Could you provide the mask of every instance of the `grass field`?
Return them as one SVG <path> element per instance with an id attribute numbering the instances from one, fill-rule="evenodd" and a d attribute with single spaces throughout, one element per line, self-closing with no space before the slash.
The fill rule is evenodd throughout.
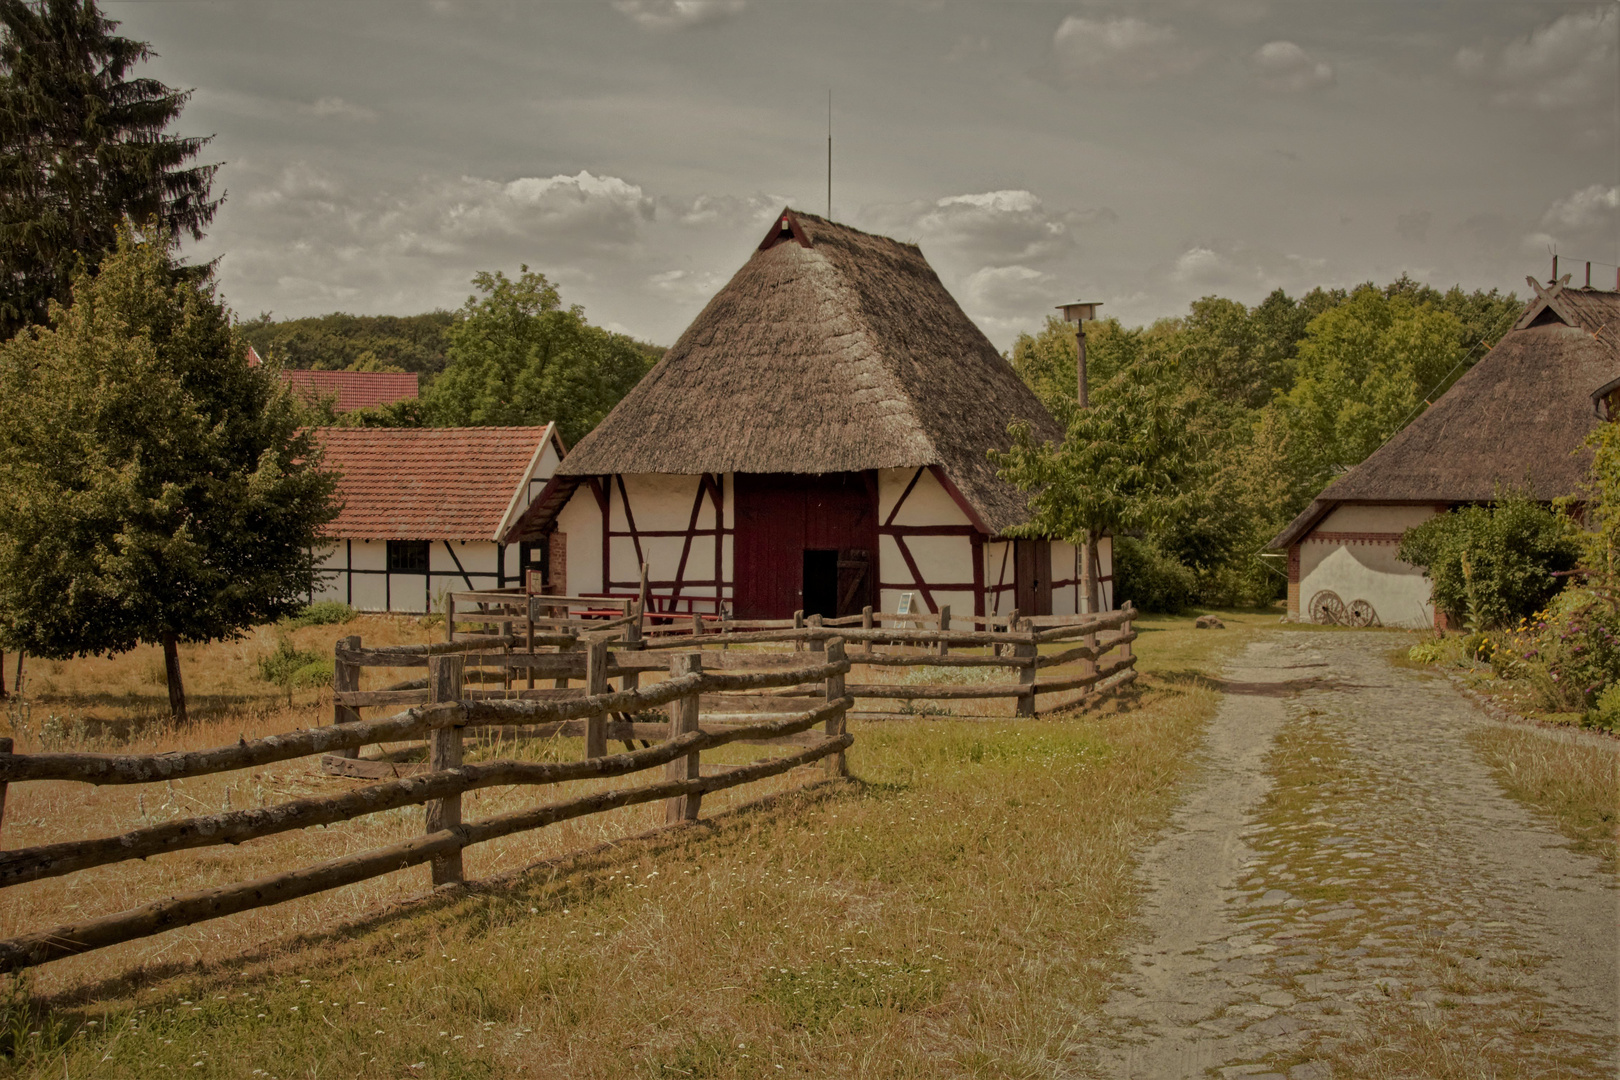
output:
<path id="1" fill-rule="evenodd" d="M 20 1076 L 472 1076 L 1049 1075 L 1104 988 L 1111 949 L 1132 911 L 1131 851 L 1161 823 L 1217 695 L 1205 675 L 1224 651 L 1275 622 L 1275 614 L 1230 614 L 1227 632 L 1193 631 L 1190 618 L 1142 621 L 1140 689 L 1092 711 L 1018 723 L 926 719 L 853 725 L 852 780 L 803 789 L 790 777 L 754 806 L 706 800 L 703 824 L 628 840 L 652 818 L 585 821 L 468 852 L 469 874 L 483 878 L 537 864 L 467 893 L 401 902 L 424 887 L 423 869 L 52 965 L 9 999 L 0 1044 L 15 1055 L 1 1070 Z M 213 875 L 223 882 L 291 858 L 306 861 L 420 832 L 420 810 L 238 848 L 191 853 L 6 890 L 0 921 L 18 930 L 120 905 Z M 164 806 L 127 807 L 121 790 L 18 784 L 5 821 L 7 846 L 129 827 L 132 818 L 221 806 L 226 794 L 199 780 L 177 785 Z M 154 728 L 139 741 L 205 743 L 321 721 L 318 701 L 234 694 L 253 647 L 238 644 L 187 658 L 195 691 L 235 701 L 181 734 Z M 94 687 L 102 710 L 143 670 L 138 655 L 98 673 L 50 672 L 62 709 L 75 689 Z M 366 619 L 299 631 L 301 647 L 327 648 L 343 632 L 404 641 L 432 636 L 407 620 Z M 237 803 L 342 784 L 292 762 L 253 781 L 264 791 L 233 790 Z M 535 798 L 533 792 L 493 790 L 468 818 Z M 211 682 L 198 668 L 238 667 Z"/>

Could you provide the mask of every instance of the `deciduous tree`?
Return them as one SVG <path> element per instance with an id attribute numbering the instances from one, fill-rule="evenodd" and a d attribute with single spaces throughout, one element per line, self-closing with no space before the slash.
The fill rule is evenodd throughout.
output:
<path id="1" fill-rule="evenodd" d="M 186 711 L 177 644 L 227 638 L 295 611 L 314 584 L 312 545 L 336 512 L 332 501 L 335 479 L 319 470 L 319 446 L 300 422 L 300 408 L 268 367 L 247 365 L 244 348 L 208 277 L 174 265 L 167 235 L 141 241 L 125 228 L 95 274 L 83 272 L 74 281 L 71 306 L 52 304 L 50 327 L 30 327 L 0 347 L 0 548 L 0 642 L 48 658 L 124 651 L 145 642 L 164 649 L 172 710 L 183 720 Z"/>
<path id="2" fill-rule="evenodd" d="M 564 440 L 571 445 L 590 431 L 653 365 L 648 348 L 623 335 L 611 333 L 586 323 L 582 307 L 564 307 L 557 289 L 543 275 L 524 266 L 515 281 L 499 271 L 479 273 L 473 281 L 483 296 L 470 296 L 448 333 L 448 367 L 426 392 L 424 406 L 430 424 L 436 426 L 542 424 L 555 421 Z"/>

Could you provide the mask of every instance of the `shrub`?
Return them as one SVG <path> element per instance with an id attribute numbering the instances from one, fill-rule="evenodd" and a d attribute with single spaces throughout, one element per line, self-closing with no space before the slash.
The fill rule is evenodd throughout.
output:
<path id="1" fill-rule="evenodd" d="M 1115 605 L 1130 601 L 1139 611 L 1175 614 L 1186 610 L 1192 603 L 1196 594 L 1197 580 L 1193 571 L 1162 551 L 1151 541 L 1128 536 L 1116 536 L 1113 541 L 1113 568 Z"/>
<path id="2" fill-rule="evenodd" d="M 316 686 L 331 681 L 333 670 L 331 658 L 314 651 L 296 649 L 288 636 L 279 636 L 275 651 L 261 658 L 258 663 L 259 677 L 264 681 L 278 685 L 289 691 Z"/>
<path id="3" fill-rule="evenodd" d="M 319 625 L 342 625 L 352 620 L 356 613 L 350 605 L 336 601 L 319 601 L 305 606 L 295 615 L 283 620 L 282 624 L 290 629 Z"/>
<path id="4" fill-rule="evenodd" d="M 1561 712 L 1584 712 L 1600 707 L 1598 703 L 1610 689 L 1620 683 L 1620 616 L 1611 604 L 1585 590 L 1571 588 L 1558 598 L 1558 602 L 1529 626 L 1530 640 L 1518 656 L 1543 708 Z"/>
<path id="5" fill-rule="evenodd" d="M 1575 568 L 1580 547 L 1572 521 L 1523 494 L 1509 492 L 1490 506 L 1467 506 L 1436 517 L 1405 532 L 1400 545 L 1399 558 L 1422 568 L 1432 583 L 1433 602 L 1438 610 L 1473 631 L 1513 624 L 1542 609 L 1561 587 L 1555 575 Z"/>

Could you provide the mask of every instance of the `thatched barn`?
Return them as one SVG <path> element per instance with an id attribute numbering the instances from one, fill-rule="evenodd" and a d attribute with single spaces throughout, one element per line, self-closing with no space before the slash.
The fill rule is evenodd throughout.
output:
<path id="1" fill-rule="evenodd" d="M 1530 280 L 1537 295 L 1503 339 L 1417 419 L 1369 457 L 1331 483 L 1270 545 L 1287 552 L 1289 613 L 1305 621 L 1416 626 L 1436 623 L 1429 583 L 1419 569 L 1396 558 L 1403 531 L 1458 505 L 1488 503 L 1505 488 L 1525 490 L 1545 501 L 1578 493 L 1592 458 L 1583 441 L 1601 418 L 1594 395 L 1620 377 L 1620 354 L 1614 337 L 1620 324 L 1620 293 L 1567 286 L 1568 278 L 1544 287 Z"/>
<path id="2" fill-rule="evenodd" d="M 543 570 L 547 552 L 541 545 L 504 544 L 502 535 L 543 489 L 566 451 L 554 424 L 542 426 L 436 428 L 326 427 L 315 430 L 324 452 L 323 467 L 338 475 L 339 516 L 325 530 L 324 543 L 315 550 L 321 583 L 309 599 L 342 601 L 364 611 L 424 612 L 438 610 L 445 591 L 501 588 L 521 584 L 530 570 Z"/>
<path id="3" fill-rule="evenodd" d="M 833 616 L 860 612 L 865 604 L 893 612 L 906 592 L 919 613 L 950 605 L 953 614 L 1070 613 L 1077 609 L 1080 576 L 1074 545 L 1056 540 L 1009 540 L 1007 531 L 1028 521 L 1027 496 L 999 479 L 986 451 L 1009 445 L 1008 424 L 1025 419 L 1043 437 L 1061 438 L 1059 426 L 949 294 L 917 247 L 788 209 L 777 216 L 759 247 L 654 368 L 564 460 L 552 482 L 505 536 L 508 543 L 549 540 L 553 590 L 582 595 L 634 595 L 645 561 L 652 605 L 665 611 L 730 612 L 739 618 L 781 618 L 799 610 Z M 1103 543 L 1099 561 L 1105 603 L 1109 595 L 1109 548 Z"/>

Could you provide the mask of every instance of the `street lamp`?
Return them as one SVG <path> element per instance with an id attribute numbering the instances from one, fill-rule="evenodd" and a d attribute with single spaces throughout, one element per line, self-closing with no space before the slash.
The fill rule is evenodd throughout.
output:
<path id="1" fill-rule="evenodd" d="M 1078 403 L 1082 408 L 1089 407 L 1087 376 L 1086 340 L 1084 324 L 1097 318 L 1097 309 L 1102 306 L 1101 302 L 1077 301 L 1057 306 L 1063 314 L 1064 320 L 1076 326 L 1077 344 L 1077 367 Z"/>

